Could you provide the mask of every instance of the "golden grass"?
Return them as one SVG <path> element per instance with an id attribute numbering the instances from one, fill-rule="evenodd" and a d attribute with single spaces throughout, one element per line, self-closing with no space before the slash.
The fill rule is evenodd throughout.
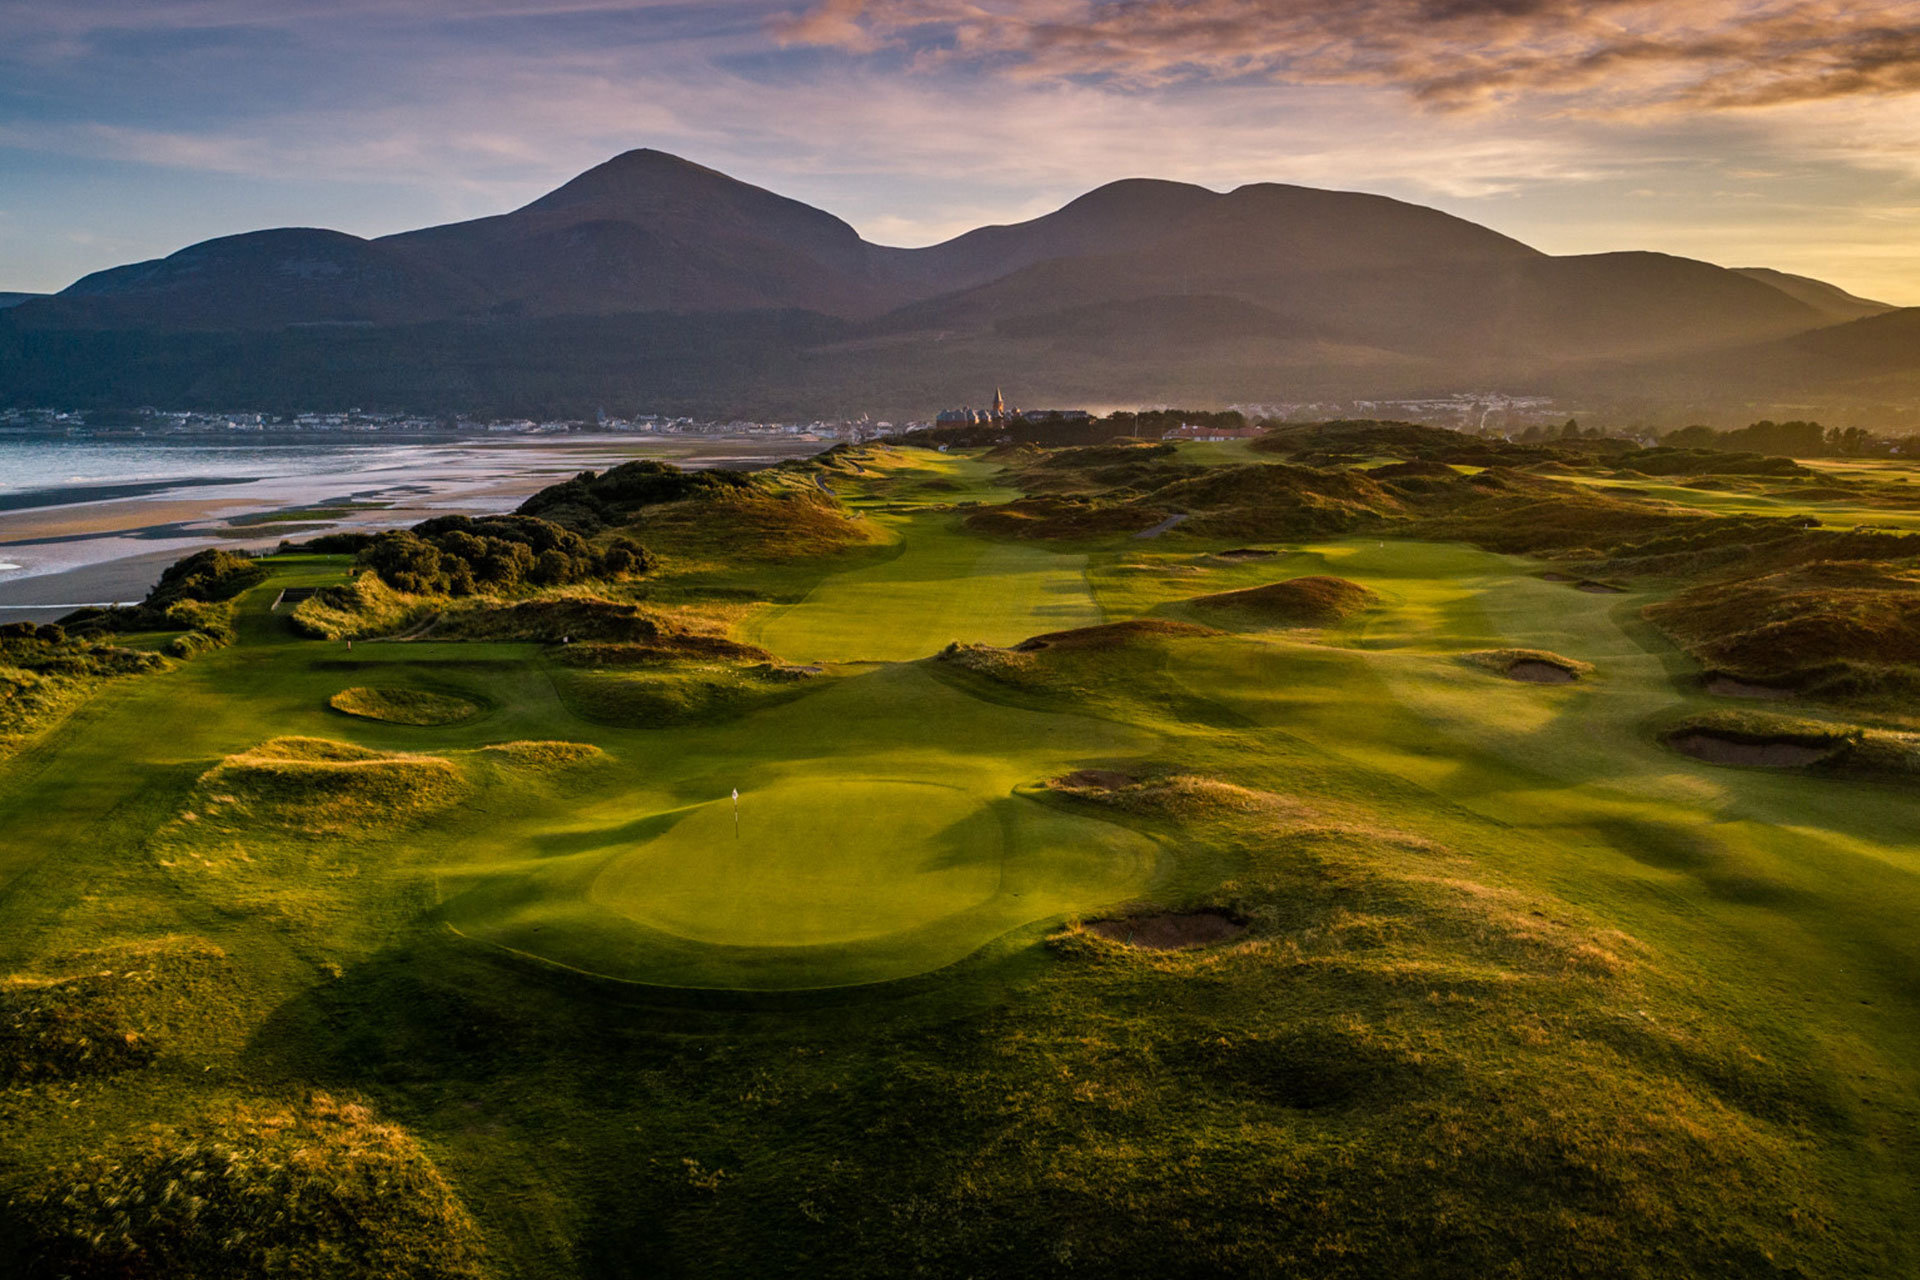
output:
<path id="1" fill-rule="evenodd" d="M 29 1239 L 25 1251 L 44 1274 L 81 1278 L 138 1276 L 322 1278 L 347 1275 L 436 1280 L 474 1280 L 483 1275 L 480 1233 L 448 1183 L 405 1129 L 382 1121 L 364 1104 L 316 1092 L 300 1102 L 231 1101 L 214 1107 L 198 1122 L 156 1126 L 109 1141 L 100 1151 L 67 1165 L 46 1169 L 15 1204 Z"/>
<path id="2" fill-rule="evenodd" d="M 487 745 L 481 749 L 483 755 L 513 768 L 530 772 L 562 771 L 607 760 L 607 754 L 600 748 L 591 744 L 563 741 L 515 741 Z"/>
<path id="3" fill-rule="evenodd" d="M 71 1079 L 138 1069 L 150 1063 L 182 1029 L 205 1030 L 208 1022 L 232 1017 L 228 988 L 232 972 L 225 951 L 204 939 L 173 935 L 69 953 L 44 963 L 39 971 L 0 978 L 0 1082 Z"/>
<path id="4" fill-rule="evenodd" d="M 451 760 L 436 756 L 383 753 L 332 740 L 282 736 L 226 758 L 201 778 L 195 799 L 200 814 L 217 826 L 257 825 L 317 835 L 385 828 L 419 819 L 458 803 L 467 792 L 465 776 Z"/>

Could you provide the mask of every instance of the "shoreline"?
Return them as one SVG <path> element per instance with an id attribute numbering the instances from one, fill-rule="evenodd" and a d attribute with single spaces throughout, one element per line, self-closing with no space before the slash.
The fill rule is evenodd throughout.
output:
<path id="1" fill-rule="evenodd" d="M 348 446 L 336 458 L 323 451 L 296 459 L 303 468 L 267 474 L 83 482 L 0 493 L 0 565 L 0 621 L 53 621 L 57 611 L 143 598 L 165 567 L 206 546 L 255 551 L 331 532 L 407 527 L 438 515 L 508 513 L 532 493 L 584 470 L 600 470 L 632 460 L 653 459 L 692 469 L 763 466 L 821 451 L 825 443 L 753 440 L 602 437 L 585 439 L 437 441 L 388 445 L 374 457 Z"/>

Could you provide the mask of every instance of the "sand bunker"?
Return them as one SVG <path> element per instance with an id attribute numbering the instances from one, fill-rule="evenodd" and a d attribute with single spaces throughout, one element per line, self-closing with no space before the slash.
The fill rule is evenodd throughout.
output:
<path id="1" fill-rule="evenodd" d="M 1277 552 L 1270 550 L 1255 548 L 1236 548 L 1215 553 L 1215 558 L 1232 561 L 1245 561 L 1267 559 L 1277 556 Z"/>
<path id="2" fill-rule="evenodd" d="M 1087 921 L 1084 928 L 1109 940 L 1137 948 L 1160 950 L 1186 949 L 1222 942 L 1245 933 L 1248 927 L 1245 921 L 1224 910 L 1202 910 L 1197 912 L 1156 914 Z"/>
<path id="3" fill-rule="evenodd" d="M 1547 650 L 1512 648 L 1471 652 L 1461 655 L 1462 660 L 1472 665 L 1523 683 L 1562 685 L 1572 683 L 1595 672 L 1591 664 Z"/>
<path id="4" fill-rule="evenodd" d="M 1837 750 L 1836 746 L 1784 739 L 1764 740 L 1744 740 L 1709 732 L 1695 730 L 1682 733 L 1668 739 L 1669 745 L 1681 753 L 1710 763 L 1733 766 L 1787 768 L 1806 766 L 1827 759 Z"/>
<path id="5" fill-rule="evenodd" d="M 1554 583 L 1571 583 L 1579 581 L 1577 576 L 1556 571 L 1544 573 L 1540 576 L 1543 581 Z"/>
<path id="6" fill-rule="evenodd" d="M 1515 662 L 1504 672 L 1508 678 L 1523 682 L 1541 684 L 1565 684 L 1574 682 L 1579 678 L 1573 670 L 1544 661 L 1526 659 Z"/>
<path id="7" fill-rule="evenodd" d="M 1590 580 L 1581 580 L 1575 586 L 1576 590 L 1592 594 L 1620 594 L 1625 593 L 1625 588 Z"/>

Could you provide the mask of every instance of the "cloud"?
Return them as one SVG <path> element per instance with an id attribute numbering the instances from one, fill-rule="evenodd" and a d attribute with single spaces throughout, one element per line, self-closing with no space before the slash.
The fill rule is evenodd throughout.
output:
<path id="1" fill-rule="evenodd" d="M 1460 109 L 1542 98 L 1588 114 L 1612 114 L 1663 109 L 1725 109 L 1904 94 L 1920 89 L 1920 14 L 1911 0 L 826 0 L 771 24 L 776 39 L 864 52 L 897 48 L 925 67 L 965 61 L 986 64 L 1018 77 L 1082 77 L 1138 88 L 1190 81 L 1251 78 L 1300 84 L 1392 86 L 1433 108 Z"/>

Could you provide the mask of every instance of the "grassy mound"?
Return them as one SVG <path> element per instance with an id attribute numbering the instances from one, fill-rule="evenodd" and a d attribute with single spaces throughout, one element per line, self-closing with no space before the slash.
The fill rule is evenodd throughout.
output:
<path id="1" fill-rule="evenodd" d="M 201 778 L 195 797 L 200 816 L 218 828 L 249 822 L 313 834 L 335 834 L 384 828 L 425 816 L 457 803 L 465 793 L 465 780 L 455 764 L 440 757 L 383 753 L 332 740 L 282 736 L 228 757 Z"/>
<path id="2" fill-rule="evenodd" d="M 1289 539 L 1343 533 L 1376 526 L 1403 511 L 1403 503 L 1391 490 L 1360 472 L 1267 464 L 1210 469 L 1198 476 L 1167 485 L 1154 493 L 1154 500 L 1176 511 L 1192 513 L 1183 531 L 1207 537 L 1270 539 Z"/>
<path id="3" fill-rule="evenodd" d="M 748 493 L 761 481 L 753 473 L 723 470 L 687 470 L 654 460 L 635 460 L 600 473 L 586 472 L 533 494 L 518 509 L 518 515 L 540 517 L 584 533 L 629 523 L 645 508 L 697 498 Z"/>
<path id="4" fill-rule="evenodd" d="M 1520 648 L 1504 648 L 1471 652 L 1461 655 L 1461 660 L 1471 665 L 1526 683 L 1570 683 L 1593 674 L 1595 669 L 1592 664 L 1547 650 Z"/>
<path id="5" fill-rule="evenodd" d="M 604 750 L 591 744 L 563 741 L 516 741 L 486 745 L 482 750 L 486 757 L 518 770 L 533 772 L 557 772 L 607 760 Z"/>
<path id="6" fill-rule="evenodd" d="M 156 654 L 70 639 L 59 626 L 0 625 L 0 760 L 7 757 L 66 716 L 104 683 L 115 678 L 159 670 L 167 664 Z"/>
<path id="7" fill-rule="evenodd" d="M 143 609 L 160 613 L 180 602 L 220 602 L 230 600 L 266 579 L 267 569 L 249 557 L 217 548 L 210 548 L 187 557 L 168 568 L 143 603 Z"/>
<path id="8" fill-rule="evenodd" d="M 60 619 L 63 626 L 78 635 L 98 636 L 116 632 L 155 631 L 183 632 L 167 646 L 172 657 L 189 658 L 234 642 L 234 603 L 242 593 L 268 579 L 268 568 L 248 556 L 213 547 L 189 556 L 168 567 L 142 604 L 133 607 L 83 608 Z"/>
<path id="9" fill-rule="evenodd" d="M 0 1083 L 64 1080 L 130 1071 L 147 1065 L 167 1042 L 183 1030 L 201 1029 L 206 1022 L 229 1017 L 230 966 L 224 951 L 201 939 L 170 937 L 64 955 L 37 973 L 12 975 L 0 980 Z"/>
<path id="10" fill-rule="evenodd" d="M 465 698 L 450 694 L 411 688 L 356 686 L 335 694 L 327 701 L 330 707 L 347 715 L 390 723 L 420 727 L 450 725 L 470 718 L 483 710 L 479 705 Z"/>
<path id="11" fill-rule="evenodd" d="M 687 500 L 645 508 L 635 525 L 648 544 L 664 557 L 685 562 L 717 561 L 726 564 L 781 562 L 829 555 L 879 540 L 885 536 L 871 521 L 857 519 L 809 483 L 806 487 L 767 492 L 759 489 L 717 491 Z"/>
<path id="12" fill-rule="evenodd" d="M 373 572 L 361 572 L 347 585 L 325 587 L 296 605 L 289 616 L 293 627 L 303 634 L 319 639 L 338 640 L 391 634 L 409 628 L 434 612 L 433 600 L 396 591 Z"/>
<path id="13" fill-rule="evenodd" d="M 1073 539 L 1139 532 L 1162 522 L 1173 512 L 1156 505 L 1073 494 L 1025 497 L 968 514 L 965 523 L 968 530 L 998 536 L 1045 539 Z"/>
<path id="14" fill-rule="evenodd" d="M 1155 638 L 1220 634 L 1213 629 L 1188 623 L 1154 619 L 1135 619 L 1031 636 L 1012 647 L 1016 653 L 1032 653 L 1044 650 L 1068 651 L 1096 651 L 1118 649 L 1143 640 Z"/>
<path id="15" fill-rule="evenodd" d="M 445 613 L 424 635 L 434 640 L 496 640 L 595 645 L 584 657 L 570 650 L 561 655 L 564 662 L 591 663 L 603 655 L 598 646 L 625 646 L 630 659 L 692 657 L 766 661 L 772 655 L 719 634 L 718 625 L 674 613 L 597 596 L 575 593 L 513 603 L 487 602 Z"/>
<path id="16" fill-rule="evenodd" d="M 1333 576 L 1310 576 L 1234 591 L 1193 597 L 1185 605 L 1203 616 L 1213 616 L 1247 625 L 1282 627 L 1330 627 L 1363 612 L 1378 602 L 1376 593 L 1356 583 Z"/>
<path id="17" fill-rule="evenodd" d="M 73 1277 L 190 1276 L 202 1278 L 379 1276 L 439 1280 L 482 1276 L 480 1233 L 444 1178 L 405 1130 L 377 1121 L 367 1107 L 316 1093 L 302 1104 L 231 1104 L 190 1125 L 155 1127 L 65 1167 L 51 1169 L 14 1204 L 28 1236 L 19 1249 L 33 1273 Z"/>
<path id="18" fill-rule="evenodd" d="M 794 669 L 767 663 L 754 664 L 683 662 L 647 667 L 620 666 L 588 668 L 564 667 L 553 671 L 553 686 L 572 714 L 590 723 L 636 728 L 661 728 L 728 719 L 802 695 L 809 690 L 809 679 Z"/>
<path id="19" fill-rule="evenodd" d="M 1712 671 L 1746 683 L 1846 698 L 1897 697 L 1920 687 L 1920 576 L 1910 570 L 1863 562 L 1815 563 L 1766 576 L 1702 585 L 1646 609 L 1644 614 Z"/>

